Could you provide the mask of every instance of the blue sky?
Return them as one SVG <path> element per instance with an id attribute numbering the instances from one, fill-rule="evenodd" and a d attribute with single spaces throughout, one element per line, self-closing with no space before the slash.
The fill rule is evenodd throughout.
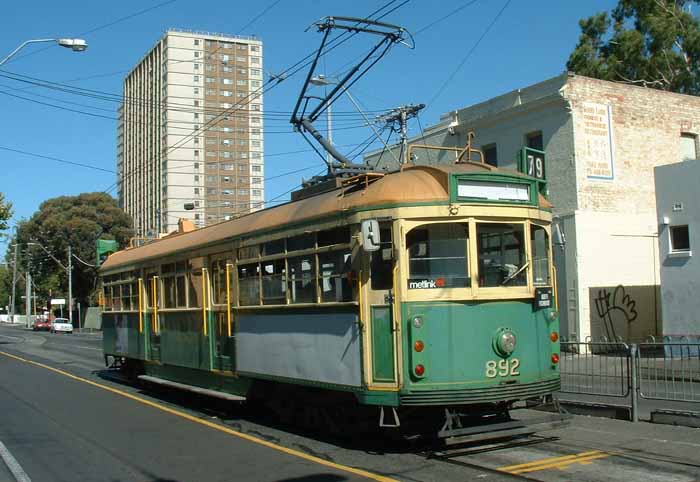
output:
<path id="1" fill-rule="evenodd" d="M 291 0 L 250 2 L 141 0 L 60 2 L 38 0 L 8 4 L 0 21 L 0 58 L 27 39 L 84 36 L 90 49 L 79 54 L 46 43 L 27 48 L 15 59 L 0 68 L 0 92 L 23 96 L 36 102 L 0 94 L 0 189 L 15 206 L 15 220 L 30 217 L 47 198 L 108 189 L 116 180 L 115 174 L 24 155 L 1 148 L 19 150 L 112 170 L 116 168 L 116 120 L 67 111 L 36 103 L 43 102 L 114 118 L 118 103 L 39 88 L 19 91 L 28 85 L 1 76 L 12 73 L 112 94 L 120 94 L 124 76 L 170 27 L 256 36 L 265 43 L 264 71 L 274 74 L 283 71 L 317 48 L 322 36 L 308 26 L 325 15 L 364 17 L 390 1 Z M 578 19 L 615 7 L 615 0 L 576 1 L 544 0 L 529 2 L 521 0 L 409 0 L 396 0 L 389 8 L 400 7 L 382 19 L 418 33 L 414 50 L 397 45 L 351 91 L 368 112 L 411 103 L 427 103 L 419 118 L 423 128 L 437 122 L 441 114 L 560 74 L 579 36 Z M 293 132 L 287 118 L 295 104 L 306 70 L 286 80 L 265 94 L 266 124 L 266 174 L 266 198 L 289 199 L 284 193 L 299 184 L 302 176 L 309 177 L 324 168 L 322 162 L 314 152 L 287 153 L 310 149 L 300 135 Z M 366 40 L 356 39 L 324 57 L 319 70 L 332 75 L 341 72 L 369 45 Z M 356 123 L 343 130 L 339 120 L 332 140 L 342 147 L 363 142 L 372 132 Z M 471 54 L 466 57 L 494 19 L 498 19 Z M 466 3 L 465 8 L 430 27 L 422 30 Z M 351 105 L 333 106 L 338 112 L 354 110 Z M 270 6 L 269 10 L 243 31 L 247 24 Z M 418 134 L 418 123 L 411 124 L 411 134 Z M 0 253 L 4 252 L 5 242 L 0 239 Z M 282 175 L 306 167 L 301 173 Z"/>

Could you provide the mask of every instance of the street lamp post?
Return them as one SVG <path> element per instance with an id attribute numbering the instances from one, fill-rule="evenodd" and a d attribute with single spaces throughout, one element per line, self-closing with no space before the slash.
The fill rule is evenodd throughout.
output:
<path id="1" fill-rule="evenodd" d="M 81 52 L 87 50 L 87 43 L 84 39 L 74 38 L 67 38 L 55 39 L 34 39 L 25 41 L 8 55 L 0 61 L 0 65 L 2 65 L 8 61 L 18 53 L 23 48 L 27 45 L 33 43 L 55 42 L 62 47 L 69 48 L 76 52 Z"/>
<path id="2" fill-rule="evenodd" d="M 36 245 L 42 248 L 62 269 L 66 270 L 68 279 L 68 313 L 69 319 L 72 323 L 73 319 L 72 306 L 72 249 L 70 244 L 67 249 L 68 253 L 68 263 L 66 267 L 45 247 L 41 244 L 36 242 L 29 242 L 25 245 Z"/>

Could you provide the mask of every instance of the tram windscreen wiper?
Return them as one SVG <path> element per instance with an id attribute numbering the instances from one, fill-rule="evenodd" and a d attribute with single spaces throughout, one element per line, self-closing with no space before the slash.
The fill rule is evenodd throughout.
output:
<path id="1" fill-rule="evenodd" d="M 512 274 L 510 275 L 505 279 L 503 281 L 500 285 L 504 285 L 508 283 L 529 266 L 529 261 L 526 261 L 525 263 Z"/>

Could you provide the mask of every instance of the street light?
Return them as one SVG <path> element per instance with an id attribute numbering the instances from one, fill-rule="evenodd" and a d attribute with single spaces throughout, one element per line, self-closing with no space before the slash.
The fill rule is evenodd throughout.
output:
<path id="1" fill-rule="evenodd" d="M 332 118 L 331 105 L 333 104 L 329 102 L 326 109 L 327 129 L 327 137 L 328 141 L 332 146 Z M 319 86 L 327 86 L 335 83 L 336 82 L 331 82 L 326 79 L 325 75 L 321 74 L 317 75 L 309 79 L 309 81 L 312 85 Z M 327 154 L 327 159 L 329 166 L 332 162 L 332 156 L 329 151 Z"/>
<path id="2" fill-rule="evenodd" d="M 86 41 L 84 39 L 74 38 L 62 38 L 58 39 L 39 39 L 27 40 L 0 61 L 1 66 L 14 56 L 24 47 L 29 44 L 34 43 L 56 42 L 59 45 L 63 47 L 68 48 L 76 52 L 81 52 L 86 50 L 88 46 Z"/>

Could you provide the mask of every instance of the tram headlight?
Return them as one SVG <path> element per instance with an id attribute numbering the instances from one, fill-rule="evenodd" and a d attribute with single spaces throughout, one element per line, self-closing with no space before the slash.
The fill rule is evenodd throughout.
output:
<path id="1" fill-rule="evenodd" d="M 505 356 L 512 354 L 515 349 L 517 343 L 517 339 L 515 335 L 511 330 L 507 329 L 502 329 L 498 334 L 495 341 L 496 348 L 499 353 Z"/>
<path id="2" fill-rule="evenodd" d="M 414 328 L 419 329 L 423 326 L 423 318 L 420 316 L 416 316 L 412 319 L 412 323 L 414 327 Z"/>

